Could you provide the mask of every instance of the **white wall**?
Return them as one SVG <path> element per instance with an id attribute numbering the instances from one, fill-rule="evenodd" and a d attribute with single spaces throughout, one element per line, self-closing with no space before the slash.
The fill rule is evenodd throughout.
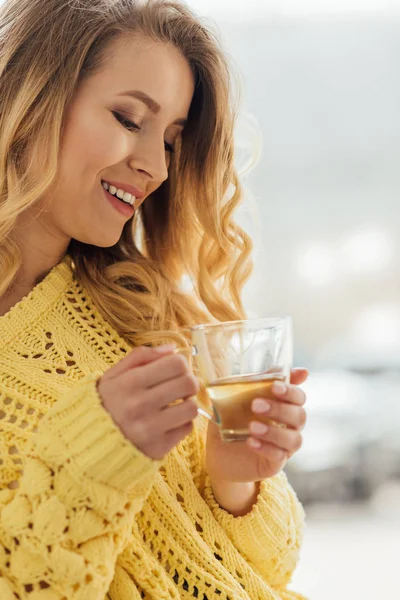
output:
<path id="1" fill-rule="evenodd" d="M 229 3 L 229 14 L 223 1 L 205 2 L 188 2 L 209 18 L 218 14 L 215 21 L 229 54 L 241 71 L 244 82 L 244 106 L 258 121 L 264 145 L 261 160 L 247 182 L 255 197 L 260 216 L 262 243 L 257 242 L 256 272 L 246 291 L 246 304 L 253 315 L 290 314 L 294 317 L 298 361 L 306 361 L 311 366 L 314 361 L 334 354 L 346 345 L 350 354 L 375 353 L 378 342 L 385 348 L 400 320 L 400 241 L 400 169 L 400 78 L 398 67 L 400 48 L 400 2 L 346 2 L 355 12 L 344 11 L 344 2 L 280 1 L 281 15 L 275 2 L 251 2 Z M 378 338 L 370 337 L 366 346 L 363 329 L 371 322 L 384 324 L 376 329 Z M 247 11 L 248 19 L 233 19 L 244 7 Z M 252 8 L 257 4 L 264 9 L 259 12 Z"/>

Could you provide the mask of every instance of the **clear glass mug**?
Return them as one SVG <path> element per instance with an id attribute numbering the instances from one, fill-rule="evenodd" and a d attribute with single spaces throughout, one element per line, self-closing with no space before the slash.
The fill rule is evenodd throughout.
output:
<path id="1" fill-rule="evenodd" d="M 200 376 L 200 382 L 204 386 L 211 405 L 198 401 L 198 411 L 218 425 L 222 440 L 228 442 L 246 440 L 249 436 L 249 423 L 255 416 L 251 409 L 253 398 L 273 398 L 272 387 L 275 380 L 289 383 L 293 360 L 293 342 L 291 318 L 287 316 L 276 318 L 262 318 L 211 324 L 198 325 L 187 329 L 191 335 L 191 349 L 176 349 L 177 353 L 190 354 Z M 271 422 L 268 418 L 257 415 L 257 420 Z"/>

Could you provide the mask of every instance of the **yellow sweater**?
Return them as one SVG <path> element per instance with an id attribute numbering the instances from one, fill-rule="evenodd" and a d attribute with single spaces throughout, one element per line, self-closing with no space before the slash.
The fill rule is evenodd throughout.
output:
<path id="1" fill-rule="evenodd" d="M 96 388 L 98 378 L 132 349 L 99 314 L 86 292 L 75 278 L 70 258 L 66 256 L 32 291 L 0 319 L 0 600 L 135 600 L 139 599 L 260 600 L 295 600 L 303 597 L 286 589 L 297 561 L 304 512 L 283 473 L 262 482 L 258 501 L 247 515 L 235 518 L 217 505 L 204 467 L 206 425 L 202 417 L 196 418 L 193 432 L 161 461 L 154 461 L 144 455 L 125 438 L 101 404 Z"/>

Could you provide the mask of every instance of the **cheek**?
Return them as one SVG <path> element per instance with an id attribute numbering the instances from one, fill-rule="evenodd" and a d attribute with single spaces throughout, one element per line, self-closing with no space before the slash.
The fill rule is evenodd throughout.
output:
<path id="1" fill-rule="evenodd" d="M 65 174 L 74 173 L 75 178 L 81 172 L 92 181 L 98 179 L 99 173 L 123 160 L 129 150 L 127 136 L 113 123 L 114 117 L 105 111 L 100 117 L 90 113 L 72 115 L 66 125 L 61 143 L 60 162 L 61 171 Z"/>

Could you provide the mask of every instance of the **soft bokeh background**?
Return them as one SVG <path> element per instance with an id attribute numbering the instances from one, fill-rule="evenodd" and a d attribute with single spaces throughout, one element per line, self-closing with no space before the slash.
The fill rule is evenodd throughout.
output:
<path id="1" fill-rule="evenodd" d="M 239 67 L 243 80 L 243 110 L 237 131 L 238 163 L 241 167 L 261 135 L 262 151 L 258 164 L 245 180 L 247 191 L 245 205 L 239 210 L 239 220 L 251 233 L 255 242 L 255 273 L 246 288 L 245 300 L 250 316 L 293 315 L 297 366 L 308 366 L 312 374 L 306 385 L 309 416 L 302 450 L 290 462 L 286 471 L 306 509 L 308 525 L 300 562 L 292 586 L 314 600 L 380 600 L 400 597 L 397 564 L 400 553 L 400 212 L 400 77 L 398 65 L 400 53 L 400 0 L 188 0 L 190 4 L 222 38 L 233 62 Z M 251 220 L 255 209 L 258 215 L 258 228 Z"/>

